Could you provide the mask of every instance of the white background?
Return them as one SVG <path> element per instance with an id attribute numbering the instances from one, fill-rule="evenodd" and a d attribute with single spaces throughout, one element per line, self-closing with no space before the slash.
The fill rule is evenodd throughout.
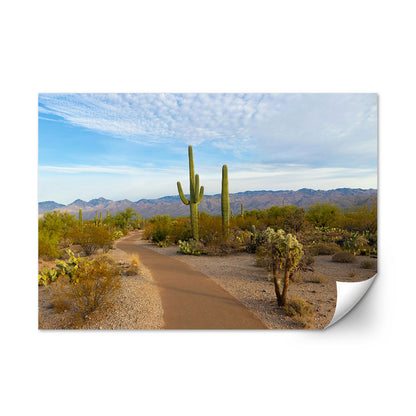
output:
<path id="1" fill-rule="evenodd" d="M 7 415 L 176 414 L 180 415 L 289 414 L 293 415 L 410 414 L 414 406 L 415 341 L 414 206 L 415 75 L 415 24 L 411 1 L 225 1 L 59 1 L 4 1 L 0 7 L 1 59 L 1 219 L 1 314 L 2 322 L 0 411 Z M 211 332 L 41 332 L 37 330 L 36 259 L 37 235 L 37 94 L 41 92 L 375 92 L 379 93 L 379 242 L 380 274 L 364 300 L 344 319 L 327 331 Z"/>

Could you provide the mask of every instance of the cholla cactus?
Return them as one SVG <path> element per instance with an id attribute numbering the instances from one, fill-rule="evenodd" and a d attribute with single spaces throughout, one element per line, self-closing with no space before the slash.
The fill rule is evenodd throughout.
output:
<path id="1" fill-rule="evenodd" d="M 179 195 L 183 203 L 190 206 L 190 215 L 193 237 L 195 240 L 199 240 L 198 223 L 198 204 L 202 201 L 204 192 L 204 186 L 199 187 L 199 175 L 194 173 L 194 167 L 192 146 L 188 146 L 189 169 L 190 183 L 190 196 L 189 201 L 185 196 L 180 182 L 178 180 L 177 184 Z"/>
<path id="2" fill-rule="evenodd" d="M 269 227 L 261 234 L 261 239 L 266 250 L 270 265 L 278 304 L 280 306 L 284 306 L 286 303 L 290 272 L 298 265 L 303 253 L 302 246 L 292 234 L 286 234 L 285 231 L 280 229 L 276 231 Z M 283 270 L 284 274 L 283 282 L 280 281 L 278 276 L 279 270 Z M 281 289 L 281 283 L 283 286 Z"/>

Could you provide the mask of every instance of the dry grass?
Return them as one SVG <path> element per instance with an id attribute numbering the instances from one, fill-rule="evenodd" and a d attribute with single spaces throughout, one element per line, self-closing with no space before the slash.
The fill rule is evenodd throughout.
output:
<path id="1" fill-rule="evenodd" d="M 377 262 L 373 260 L 363 260 L 361 263 L 361 268 L 364 269 L 371 269 L 375 270 L 377 267 Z"/>
<path id="2" fill-rule="evenodd" d="M 352 253 L 344 251 L 340 251 L 342 252 L 335 253 L 332 257 L 332 261 L 340 263 L 354 263 L 356 260 L 355 256 Z"/>
<path id="3" fill-rule="evenodd" d="M 305 300 L 300 298 L 294 299 L 289 299 L 283 309 L 286 314 L 294 319 L 294 321 L 298 324 L 303 328 L 308 329 L 314 328 L 314 311 L 311 305 Z"/>
<path id="4" fill-rule="evenodd" d="M 332 242 L 322 242 L 311 245 L 307 248 L 312 256 L 327 255 L 332 255 L 336 253 L 341 251 L 341 249 L 336 243 Z"/>
<path id="5" fill-rule="evenodd" d="M 312 283 L 317 283 L 321 284 L 326 283 L 327 279 L 325 275 L 316 273 L 313 274 L 313 275 L 308 278 L 307 282 Z"/>
<path id="6" fill-rule="evenodd" d="M 133 276 L 138 274 L 139 270 L 139 265 L 140 263 L 138 255 L 132 255 L 131 258 L 130 265 L 126 271 L 126 275 L 129 276 Z"/>
<path id="7" fill-rule="evenodd" d="M 302 274 L 298 273 L 294 273 L 291 277 L 291 281 L 295 283 L 299 284 L 304 282 L 304 278 L 303 278 Z"/>

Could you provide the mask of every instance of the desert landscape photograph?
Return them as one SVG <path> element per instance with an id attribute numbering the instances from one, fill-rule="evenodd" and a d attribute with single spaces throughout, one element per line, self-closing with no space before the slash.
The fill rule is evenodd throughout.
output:
<path id="1" fill-rule="evenodd" d="M 235 329 L 325 329 L 334 315 L 337 299 L 336 282 L 361 282 L 377 274 L 377 94 L 364 93 L 254 94 L 158 94 L 81 94 L 38 94 L 39 147 L 38 170 L 38 328 L 42 330 Z"/>

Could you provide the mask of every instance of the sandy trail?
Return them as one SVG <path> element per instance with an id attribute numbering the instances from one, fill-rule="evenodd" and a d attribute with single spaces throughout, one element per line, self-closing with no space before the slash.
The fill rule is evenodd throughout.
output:
<path id="1" fill-rule="evenodd" d="M 141 262 L 150 270 L 159 290 L 164 311 L 165 329 L 267 329 L 264 323 L 251 311 L 207 276 L 188 265 L 178 260 L 161 254 L 137 244 L 139 234 L 135 234 L 117 243 L 118 248 L 130 254 L 138 254 Z"/>

